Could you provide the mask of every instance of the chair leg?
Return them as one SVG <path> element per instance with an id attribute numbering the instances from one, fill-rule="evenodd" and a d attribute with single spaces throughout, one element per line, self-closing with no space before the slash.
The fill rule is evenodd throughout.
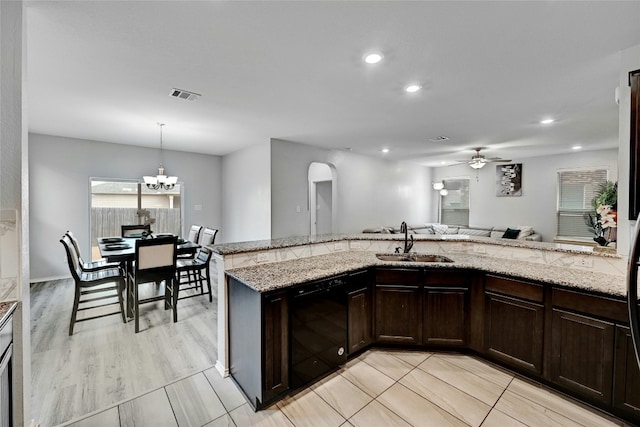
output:
<path id="1" fill-rule="evenodd" d="M 75 322 L 76 322 L 76 318 L 79 304 L 80 294 L 80 289 L 77 283 L 75 285 L 75 294 L 73 307 L 72 312 L 69 329 L 69 336 L 72 336 Z"/>
<path id="2" fill-rule="evenodd" d="M 211 286 L 210 275 L 208 271 L 207 270 L 206 281 L 208 289 L 209 298 L 210 304 L 212 301 L 212 290 Z"/>
<path id="3" fill-rule="evenodd" d="M 122 315 L 123 323 L 127 322 L 124 305 L 124 302 L 123 293 L 127 291 L 125 291 L 126 285 L 125 287 L 124 281 L 119 281 L 118 284 L 118 297 L 121 313 Z"/>
<path id="4" fill-rule="evenodd" d="M 134 298 L 133 304 L 134 306 L 133 308 L 135 312 L 134 314 L 135 320 L 134 319 L 135 325 L 135 333 L 139 333 L 139 314 L 138 293 L 138 284 L 134 282 L 133 284 L 134 288 L 133 290 Z"/>
<path id="5" fill-rule="evenodd" d="M 177 321 L 177 306 L 178 302 L 179 286 L 179 281 L 172 281 L 174 282 L 172 286 L 172 302 L 173 318 L 173 322 L 176 323 Z"/>

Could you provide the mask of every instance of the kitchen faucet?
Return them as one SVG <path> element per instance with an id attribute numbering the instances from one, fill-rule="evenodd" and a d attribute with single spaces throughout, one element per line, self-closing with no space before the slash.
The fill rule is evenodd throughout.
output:
<path id="1" fill-rule="evenodd" d="M 414 244 L 413 240 L 413 236 L 409 236 L 411 237 L 411 242 L 408 241 L 408 228 L 406 222 L 403 221 L 401 224 L 400 231 L 405 233 L 404 234 L 404 253 L 409 253 Z"/>

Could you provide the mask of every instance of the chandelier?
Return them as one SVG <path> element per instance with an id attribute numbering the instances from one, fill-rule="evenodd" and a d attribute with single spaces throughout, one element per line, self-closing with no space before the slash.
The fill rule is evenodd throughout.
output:
<path id="1" fill-rule="evenodd" d="M 178 177 L 174 176 L 166 176 L 165 171 L 163 165 L 163 155 L 162 132 L 162 127 L 166 124 L 162 123 L 158 123 L 160 130 L 160 164 L 157 176 L 143 176 L 144 182 L 149 189 L 156 190 L 162 189 L 163 190 L 172 190 L 177 182 Z"/>

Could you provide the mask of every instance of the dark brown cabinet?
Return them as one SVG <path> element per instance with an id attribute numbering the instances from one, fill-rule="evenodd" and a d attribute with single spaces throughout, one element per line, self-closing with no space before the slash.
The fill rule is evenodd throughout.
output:
<path id="1" fill-rule="evenodd" d="M 614 371 L 613 406 L 623 412 L 636 417 L 640 417 L 640 371 L 636 359 L 629 328 L 621 326 L 616 326 Z"/>
<path id="2" fill-rule="evenodd" d="M 286 292 L 281 292 L 263 297 L 263 340 L 265 348 L 264 361 L 263 400 L 269 400 L 289 388 L 289 362 L 288 353 L 289 327 L 288 304 Z"/>
<path id="3" fill-rule="evenodd" d="M 229 311 L 229 358 L 231 375 L 247 397 L 249 403 L 255 408 L 260 408 L 282 393 L 289 389 L 289 306 L 286 292 L 260 293 L 229 276 L 228 281 Z"/>
<path id="4" fill-rule="evenodd" d="M 447 271 L 427 271 L 425 275 L 423 297 L 423 342 L 427 345 L 452 346 L 466 346 L 469 340 L 469 276 L 463 272 Z"/>
<path id="5" fill-rule="evenodd" d="M 375 296 L 375 340 L 380 343 L 392 343 L 410 345 L 421 344 L 422 323 L 421 318 L 421 271 L 408 269 L 378 269 L 376 273 Z"/>
<path id="6" fill-rule="evenodd" d="M 520 370 L 538 375 L 542 374 L 544 313 L 543 296 L 543 287 L 535 284 L 491 275 L 487 275 L 485 282 L 485 327 L 484 342 L 486 355 Z"/>
<path id="7" fill-rule="evenodd" d="M 348 303 L 348 353 L 351 354 L 363 349 L 371 344 L 373 340 L 373 294 L 371 276 L 368 270 L 349 275 L 348 282 L 348 293 L 347 297 Z"/>
<path id="8" fill-rule="evenodd" d="M 574 313 L 567 312 L 557 308 L 553 308 L 551 356 L 550 367 L 551 380 L 557 384 L 579 395 L 605 403 L 611 403 L 612 385 L 612 368 L 614 344 L 614 327 L 613 323 Z"/>

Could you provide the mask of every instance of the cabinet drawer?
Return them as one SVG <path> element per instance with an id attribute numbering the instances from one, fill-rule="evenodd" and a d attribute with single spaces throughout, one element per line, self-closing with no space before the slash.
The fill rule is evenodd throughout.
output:
<path id="1" fill-rule="evenodd" d="M 553 306 L 588 314 L 598 317 L 616 321 L 627 324 L 628 322 L 627 307 L 625 302 L 605 297 L 596 296 L 568 290 L 560 289 L 552 289 L 552 296 Z"/>
<path id="2" fill-rule="evenodd" d="M 432 270 L 434 271 L 426 270 L 424 282 L 427 285 L 461 286 L 465 286 L 469 284 L 470 280 L 469 274 L 465 272 L 454 271 L 450 270 Z"/>
<path id="3" fill-rule="evenodd" d="M 410 269 L 378 269 L 376 272 L 376 283 L 387 284 L 420 284 L 422 274 L 420 270 Z"/>
<path id="4" fill-rule="evenodd" d="M 486 275 L 485 284 L 486 290 L 501 293 L 507 295 L 521 298 L 536 302 L 543 303 L 544 293 L 544 287 L 540 285 L 513 279 L 490 275 Z"/>

